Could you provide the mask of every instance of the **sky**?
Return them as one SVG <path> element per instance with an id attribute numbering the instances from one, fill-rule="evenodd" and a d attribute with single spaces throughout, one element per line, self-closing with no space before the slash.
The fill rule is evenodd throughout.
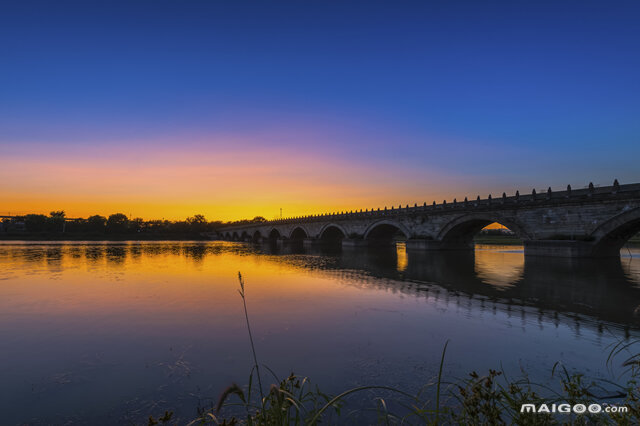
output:
<path id="1" fill-rule="evenodd" d="M 202 213 L 210 220 L 232 220 L 244 218 L 289 216 L 457 199 L 553 188 L 582 187 L 591 182 L 602 185 L 640 182 L 640 2 L 603 1 L 441 1 L 297 1 L 293 2 L 201 1 L 22 1 L 0 5 L 0 215 L 65 210 L 70 218 L 119 212 L 147 219 L 179 219 Z"/>

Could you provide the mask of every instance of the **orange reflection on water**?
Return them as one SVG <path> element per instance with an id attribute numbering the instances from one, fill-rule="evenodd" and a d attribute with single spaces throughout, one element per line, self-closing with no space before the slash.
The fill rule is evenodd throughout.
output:
<path id="1" fill-rule="evenodd" d="M 475 258 L 475 268 L 477 276 L 486 283 L 499 288 L 507 288 L 512 287 L 521 279 L 524 272 L 524 256 L 522 252 L 523 246 L 490 246 L 476 245 Z"/>
<path id="2" fill-rule="evenodd" d="M 408 265 L 408 257 L 406 249 L 406 244 L 403 242 L 399 242 L 396 244 L 397 258 L 397 269 L 400 273 L 406 270 Z"/>
<path id="3" fill-rule="evenodd" d="M 13 250 L 10 245 L 0 244 L 0 260 L 3 266 L 0 276 L 0 318 L 10 321 L 23 317 L 55 317 L 102 318 L 117 322 L 126 316 L 131 323 L 150 323 L 172 320 L 197 323 L 205 315 L 232 315 L 242 319 L 241 305 L 237 291 L 238 285 L 237 274 L 241 271 L 246 280 L 248 300 L 253 315 L 267 322 L 277 322 L 292 315 L 312 321 L 311 317 L 322 314 L 316 308 L 311 313 L 304 303 L 330 303 L 332 310 L 342 306 L 350 310 L 348 300 L 357 290 L 343 286 L 323 275 L 305 276 L 306 285 L 301 285 L 299 268 L 293 263 L 280 261 L 275 256 L 249 256 L 232 243 L 214 245 L 195 243 L 124 243 L 126 244 L 39 245 Z"/>

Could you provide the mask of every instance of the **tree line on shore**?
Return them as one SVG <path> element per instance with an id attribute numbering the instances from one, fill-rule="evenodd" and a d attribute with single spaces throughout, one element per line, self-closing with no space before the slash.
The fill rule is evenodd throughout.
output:
<path id="1" fill-rule="evenodd" d="M 199 234 L 205 232 L 214 232 L 222 226 L 232 224 L 253 223 L 267 221 L 262 217 L 258 216 L 253 219 L 229 222 L 207 220 L 204 215 L 198 214 L 188 217 L 184 220 L 145 220 L 141 218 L 130 218 L 122 213 L 115 213 L 108 216 L 94 215 L 87 218 L 67 218 L 64 211 L 51 211 L 49 216 L 42 214 L 30 214 L 2 219 L 0 230 L 7 232 L 48 233 L 95 233 L 120 234 L 147 233 L 170 234 Z"/>

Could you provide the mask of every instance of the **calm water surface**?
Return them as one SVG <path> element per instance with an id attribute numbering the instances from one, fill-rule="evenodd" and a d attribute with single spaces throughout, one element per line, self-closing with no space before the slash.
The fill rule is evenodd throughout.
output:
<path id="1" fill-rule="evenodd" d="M 594 377 L 612 378 L 605 361 L 611 344 L 637 335 L 640 324 L 640 250 L 625 250 L 620 261 L 604 262 L 524 258 L 521 247 L 477 247 L 474 255 L 408 254 L 402 246 L 388 250 L 318 251 L 255 248 L 241 244 L 216 242 L 44 243 L 0 243 L 0 411 L 6 424 L 107 424 L 140 422 L 169 408 L 185 421 L 196 416 L 198 407 L 209 407 L 229 383 L 246 384 L 252 363 L 237 281 L 238 270 L 245 276 L 249 309 L 259 360 L 283 377 L 292 371 L 309 377 L 325 391 L 334 393 L 359 384 L 393 385 L 414 391 L 435 376 L 443 346 L 450 339 L 445 368 L 446 377 L 464 377 L 469 371 L 503 367 L 516 376 L 522 368 L 538 381 L 550 381 L 550 369 L 556 361 Z"/>

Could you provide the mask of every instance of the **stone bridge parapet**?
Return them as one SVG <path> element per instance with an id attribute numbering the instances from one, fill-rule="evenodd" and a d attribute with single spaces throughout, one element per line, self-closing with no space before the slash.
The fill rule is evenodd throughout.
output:
<path id="1" fill-rule="evenodd" d="M 252 242 L 303 242 L 307 244 L 339 242 L 344 246 L 356 246 L 393 243 L 395 235 L 403 235 L 407 240 L 407 249 L 434 250 L 456 250 L 473 248 L 473 236 L 487 225 L 496 222 L 507 227 L 522 239 L 526 254 L 571 257 L 602 257 L 619 256 L 619 251 L 630 237 L 640 231 L 640 184 L 619 185 L 616 180 L 612 186 L 596 187 L 591 183 L 587 188 L 558 191 L 547 190 L 541 193 L 519 194 L 475 199 L 418 205 L 371 209 L 287 218 L 263 222 L 230 224 L 211 237 L 231 240 Z"/>

